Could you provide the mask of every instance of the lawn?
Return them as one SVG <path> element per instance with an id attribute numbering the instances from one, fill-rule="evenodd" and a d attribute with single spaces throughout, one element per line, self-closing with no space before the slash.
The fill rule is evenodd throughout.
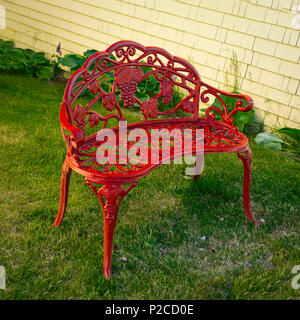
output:
<path id="1" fill-rule="evenodd" d="M 203 174 L 198 182 L 187 178 L 184 174 L 184 165 L 164 165 L 140 180 L 138 186 L 131 191 L 122 202 L 115 234 L 115 243 L 119 249 L 113 253 L 113 277 L 108 282 L 102 275 L 103 238 L 102 229 L 102 213 L 97 199 L 84 182 L 83 177 L 74 172 L 71 177 L 68 207 L 65 218 L 60 228 L 50 227 L 58 211 L 61 169 L 66 150 L 59 125 L 59 112 L 64 88 L 63 84 L 54 84 L 28 77 L 0 74 L 0 265 L 5 266 L 7 275 L 6 290 L 0 290 L 0 299 L 300 299 L 300 291 L 292 288 L 292 267 L 300 264 L 300 213 L 300 160 L 293 154 L 265 149 L 251 142 L 253 157 L 253 169 L 251 194 L 253 210 L 257 218 L 266 221 L 258 228 L 246 221 L 242 206 L 242 163 L 235 154 L 221 154 L 207 155 Z M 138 116 L 133 111 L 125 111 L 131 120 Z"/>

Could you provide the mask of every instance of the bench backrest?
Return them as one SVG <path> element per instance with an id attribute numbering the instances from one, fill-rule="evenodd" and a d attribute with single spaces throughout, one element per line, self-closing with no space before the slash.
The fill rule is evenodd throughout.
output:
<path id="1" fill-rule="evenodd" d="M 135 42 L 129 41 L 121 41 L 112 45 L 106 51 L 94 53 L 70 78 L 65 91 L 64 99 L 68 121 L 73 126 L 79 128 L 82 133 L 86 134 L 87 124 L 91 128 L 96 127 L 97 131 L 108 126 L 108 122 L 114 119 L 115 121 L 126 120 L 126 112 L 122 112 L 123 107 L 130 109 L 140 109 L 142 113 L 141 121 L 151 122 L 161 118 L 171 118 L 175 117 L 198 120 L 200 78 L 198 73 L 192 65 L 183 59 L 173 56 L 163 49 L 155 47 L 145 47 Z M 90 101 L 82 97 L 83 93 L 90 95 Z"/>

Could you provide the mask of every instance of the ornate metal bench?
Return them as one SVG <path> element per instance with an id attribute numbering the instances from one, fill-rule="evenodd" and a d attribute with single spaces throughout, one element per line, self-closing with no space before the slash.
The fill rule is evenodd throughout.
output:
<path id="1" fill-rule="evenodd" d="M 156 47 L 145 47 L 140 44 L 129 41 L 120 41 L 109 47 L 106 51 L 93 54 L 70 78 L 66 88 L 60 114 L 60 120 L 63 134 L 67 147 L 66 159 L 62 169 L 60 203 L 57 217 L 53 225 L 58 227 L 63 219 L 67 203 L 69 179 L 72 169 L 85 177 L 85 181 L 99 199 L 103 212 L 104 234 L 104 252 L 103 271 L 105 278 L 109 278 L 111 274 L 111 262 L 114 230 L 116 225 L 119 207 L 122 200 L 131 189 L 137 185 L 138 179 L 146 175 L 163 161 L 160 156 L 158 163 L 143 163 L 123 164 L 119 162 L 102 164 L 97 161 L 97 150 L 103 141 L 98 141 L 96 133 L 88 135 L 87 131 L 98 126 L 98 131 L 108 127 L 111 120 L 115 121 L 113 128 L 118 140 L 118 123 L 125 118 L 118 102 L 117 95 L 122 99 L 125 108 L 130 109 L 134 106 L 140 108 L 144 119 L 136 123 L 128 124 L 128 131 L 134 128 L 142 128 L 148 132 L 154 128 L 171 130 L 175 128 L 180 130 L 200 128 L 204 130 L 204 153 L 227 152 L 237 152 L 238 157 L 242 160 L 244 167 L 243 201 L 246 218 L 255 224 L 259 224 L 252 214 L 250 203 L 251 153 L 247 139 L 233 124 L 233 115 L 239 111 L 246 112 L 252 109 L 253 103 L 250 97 L 244 95 L 227 93 L 214 88 L 203 82 L 195 68 L 189 63 L 180 58 L 173 56 L 166 51 Z M 143 102 L 137 95 L 137 84 L 150 76 L 159 88 L 158 93 Z M 204 118 L 199 118 L 199 102 L 206 104 L 210 102 L 210 98 L 217 99 L 223 107 L 208 106 Z M 175 106 L 171 104 L 175 86 L 187 93 L 184 98 Z M 223 99 L 224 96 L 238 98 L 233 109 L 230 113 Z M 83 106 L 80 102 L 81 96 L 84 91 L 88 90 L 93 97 L 87 105 Z M 108 89 L 102 85 L 102 80 L 105 74 L 109 75 L 113 82 L 112 86 Z M 170 158 L 176 159 L 173 142 Z M 90 108 L 101 110 L 102 115 Z M 221 120 L 215 119 L 218 113 Z M 166 108 L 161 108 L 162 103 Z"/>

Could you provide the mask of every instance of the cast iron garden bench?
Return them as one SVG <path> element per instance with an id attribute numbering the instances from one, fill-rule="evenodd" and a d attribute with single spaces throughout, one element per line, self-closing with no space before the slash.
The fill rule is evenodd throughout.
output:
<path id="1" fill-rule="evenodd" d="M 53 225 L 58 227 L 63 219 L 67 203 L 69 179 L 72 169 L 84 176 L 86 184 L 90 187 L 99 200 L 103 211 L 104 243 L 103 274 L 108 279 L 111 275 L 111 263 L 113 239 L 120 203 L 129 191 L 137 185 L 138 179 L 144 176 L 162 163 L 162 157 L 155 163 L 146 163 L 140 162 L 123 164 L 121 160 L 114 163 L 98 163 L 97 158 L 97 150 L 105 141 L 97 140 L 97 133 L 90 134 L 91 128 L 98 127 L 98 132 L 110 126 L 118 139 L 118 127 L 121 120 L 126 120 L 120 107 L 139 109 L 143 118 L 140 122 L 128 124 L 127 131 L 140 127 L 149 133 L 151 129 L 166 129 L 170 131 L 174 129 L 204 129 L 204 153 L 229 152 L 237 152 L 237 156 L 242 160 L 244 168 L 243 193 L 243 201 L 246 218 L 255 224 L 259 224 L 252 214 L 250 203 L 251 153 L 247 139 L 233 124 L 233 117 L 236 112 L 246 112 L 251 110 L 253 106 L 252 99 L 247 95 L 227 93 L 217 89 L 203 82 L 195 68 L 185 60 L 171 55 L 165 50 L 155 47 L 145 47 L 133 41 L 120 41 L 110 46 L 106 51 L 94 53 L 69 79 L 61 106 L 60 118 L 62 133 L 67 146 L 67 153 L 62 169 L 60 203 L 57 217 Z M 144 101 L 138 95 L 137 84 L 152 76 L 153 85 L 158 87 L 158 93 Z M 175 86 L 187 94 L 180 102 L 173 106 L 172 101 Z M 230 113 L 222 97 L 238 98 L 233 109 Z M 199 103 L 208 104 L 204 117 L 199 119 Z M 82 105 L 82 94 L 88 90 L 91 98 L 88 104 Z M 176 159 L 174 140 L 169 159 Z M 214 99 L 218 100 L 223 107 L 211 106 Z M 105 85 L 104 79 L 111 79 L 111 86 Z M 127 149 L 131 146 L 128 142 Z M 108 123 L 115 121 L 113 125 Z"/>

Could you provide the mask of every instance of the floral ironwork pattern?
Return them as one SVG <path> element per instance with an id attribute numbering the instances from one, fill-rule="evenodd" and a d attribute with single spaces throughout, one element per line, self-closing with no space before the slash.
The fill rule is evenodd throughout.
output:
<path id="1" fill-rule="evenodd" d="M 197 119 L 198 115 L 198 104 L 191 102 L 199 99 L 200 78 L 194 67 L 182 59 L 174 57 L 164 50 L 159 48 L 151 47 L 146 48 L 134 42 L 124 42 L 113 45 L 106 51 L 95 54 L 85 62 L 82 68 L 75 73 L 68 85 L 65 96 L 65 101 L 68 115 L 74 123 L 84 133 L 84 128 L 86 124 L 85 118 L 88 116 L 88 123 L 91 128 L 95 127 L 101 124 L 103 129 L 106 127 L 109 120 L 114 118 L 120 121 L 125 119 L 117 99 L 117 94 L 120 89 L 121 92 L 120 97 L 123 101 L 126 108 L 132 108 L 135 104 L 139 105 L 146 121 L 149 118 L 157 118 L 161 115 L 170 115 L 176 113 L 181 108 L 185 111 L 191 114 L 191 118 Z M 154 75 L 160 89 L 159 93 L 145 101 L 138 98 L 137 93 L 137 84 L 152 75 Z M 71 109 L 78 97 L 83 93 L 86 88 L 95 96 L 85 107 L 80 108 L 80 112 L 75 119 L 73 110 Z M 187 95 L 180 103 L 175 106 L 170 106 L 173 98 L 175 86 L 185 90 Z M 110 91 L 104 90 L 101 83 L 101 77 L 109 72 L 114 75 L 114 82 Z M 97 112 L 91 110 L 98 102 L 102 102 L 102 106 L 111 113 L 104 116 Z M 160 111 L 156 102 L 162 96 L 162 104 L 169 105 L 169 110 Z M 147 67 L 149 71 L 144 73 L 141 66 Z M 112 59 L 111 55 L 116 58 Z"/>
<path id="2" fill-rule="evenodd" d="M 212 123 L 206 120 L 201 120 L 198 122 L 189 124 L 185 123 L 181 124 L 179 123 L 155 125 L 148 125 L 147 130 L 150 137 L 152 128 L 162 129 L 163 128 L 167 128 L 170 132 L 174 129 L 180 129 L 183 136 L 183 129 L 191 129 L 192 134 L 191 141 L 196 141 L 196 129 L 204 129 L 204 146 L 206 151 L 209 152 L 219 149 L 225 148 L 223 149 L 233 148 L 240 145 L 243 141 L 243 136 L 238 132 L 232 128 L 227 128 L 220 124 Z M 138 173 L 153 167 L 151 164 L 135 163 L 135 164 L 128 162 L 127 165 L 119 163 L 117 157 L 117 163 L 113 164 L 108 163 L 104 164 L 98 164 L 96 157 L 97 148 L 104 142 L 99 142 L 94 139 L 87 144 L 78 148 L 75 152 L 76 159 L 81 168 L 91 173 L 100 173 L 114 175 L 127 175 L 131 173 Z M 174 156 L 175 146 L 174 141 L 170 140 L 170 153 L 171 157 Z M 133 143 L 134 142 L 128 142 L 127 148 L 130 149 Z M 150 148 L 151 144 L 146 146 Z M 130 130 L 128 130 L 129 135 Z"/>
<path id="3" fill-rule="evenodd" d="M 221 95 L 227 94 L 208 85 L 201 81 L 199 75 L 192 65 L 179 58 L 174 57 L 162 49 L 151 47 L 146 48 L 136 43 L 130 42 L 115 43 L 106 51 L 93 55 L 77 73 L 69 84 L 65 98 L 68 106 L 73 105 L 76 100 L 86 88 L 95 96 L 85 107 L 78 105 L 68 112 L 73 122 L 84 135 L 87 115 L 90 128 L 101 125 L 105 129 L 110 119 L 125 120 L 116 96 L 121 92 L 120 97 L 124 102 L 124 106 L 130 109 L 135 105 L 139 105 L 145 121 L 174 114 L 180 109 L 189 114 L 191 119 L 198 120 L 199 100 L 204 103 L 209 103 L 209 97 L 218 98 L 224 110 L 214 106 L 209 106 L 206 110 L 206 119 L 212 121 L 216 120 L 215 112 L 219 113 L 224 123 L 231 126 L 233 122 L 232 117 L 237 111 L 249 111 L 252 107 L 252 100 L 244 95 L 232 94 L 228 95 L 247 100 L 247 104 L 244 108 L 241 99 L 236 104 L 234 110 L 229 113 Z M 138 83 L 153 75 L 159 84 L 160 91 L 146 101 L 138 99 L 137 90 Z M 185 90 L 187 96 L 175 106 L 171 105 L 175 86 Z M 101 76 L 110 72 L 114 77 L 114 82 L 109 91 L 103 89 L 101 82 Z M 91 109 L 98 102 L 102 102 L 102 106 L 111 113 L 103 115 Z M 170 109 L 160 111 L 158 99 L 162 98 L 163 104 L 168 105 Z M 209 131 L 206 140 L 213 142 L 216 137 L 210 137 Z M 147 67 L 147 71 L 142 71 L 142 66 Z M 116 59 L 110 58 L 112 53 Z M 200 87 L 202 90 L 200 95 Z"/>

